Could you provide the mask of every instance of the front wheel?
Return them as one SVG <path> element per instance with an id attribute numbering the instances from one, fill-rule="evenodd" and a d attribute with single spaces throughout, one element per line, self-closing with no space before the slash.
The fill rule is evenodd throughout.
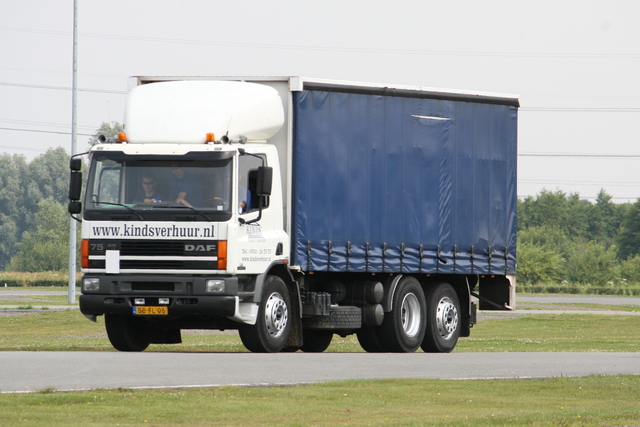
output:
<path id="1" fill-rule="evenodd" d="M 424 291 L 416 278 L 408 276 L 401 279 L 394 293 L 392 301 L 391 313 L 385 313 L 383 323 L 376 332 L 381 344 L 385 351 L 394 352 L 414 352 L 419 348 L 425 334 L 426 312 Z"/>
<path id="2" fill-rule="evenodd" d="M 263 297 L 259 307 L 257 320 L 255 325 L 242 325 L 239 330 L 240 337 L 246 348 L 252 352 L 264 353 L 267 352 L 278 352 L 282 350 L 287 342 L 291 327 L 291 320 L 289 317 L 291 314 L 289 294 L 285 283 L 278 276 L 268 276 L 264 284 L 262 293 Z"/>
<path id="3" fill-rule="evenodd" d="M 427 294 L 427 330 L 423 341 L 420 347 L 426 352 L 450 353 L 455 347 L 461 332 L 461 314 L 459 301 L 456 293 L 452 286 L 446 283 L 439 283 L 429 290 Z"/>
<path id="4" fill-rule="evenodd" d="M 144 318 L 112 314 L 105 314 L 105 324 L 107 333 L 109 340 L 116 350 L 130 352 L 139 352 L 145 350 L 149 345 L 151 341 L 151 332 Z"/>

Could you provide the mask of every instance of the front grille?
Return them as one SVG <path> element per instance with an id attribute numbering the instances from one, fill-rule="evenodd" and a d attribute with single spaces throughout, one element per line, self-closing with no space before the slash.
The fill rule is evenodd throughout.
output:
<path id="1" fill-rule="evenodd" d="M 120 254 L 123 256 L 183 256 L 184 252 L 184 242 L 178 241 L 162 241 L 134 240 L 124 240 L 120 242 Z"/>
<path id="2" fill-rule="evenodd" d="M 120 260 L 120 269 L 145 269 L 168 270 L 191 269 L 195 270 L 208 269 L 217 269 L 217 261 L 167 260 L 157 261 L 151 260 Z"/>
<path id="3" fill-rule="evenodd" d="M 147 270 L 217 270 L 218 240 L 124 240 L 120 241 L 106 240 L 91 240 L 89 255 L 89 269 L 104 269 L 106 265 L 105 261 L 107 250 L 118 250 L 120 255 L 119 264 L 119 269 L 132 270 L 138 269 Z"/>

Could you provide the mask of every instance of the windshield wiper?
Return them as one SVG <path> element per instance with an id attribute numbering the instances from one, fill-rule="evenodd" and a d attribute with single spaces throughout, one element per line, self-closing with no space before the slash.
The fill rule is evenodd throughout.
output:
<path id="1" fill-rule="evenodd" d="M 204 217 L 208 220 L 213 222 L 214 220 L 212 218 L 201 211 L 194 208 L 194 207 L 181 204 L 174 202 L 168 202 L 168 204 L 164 202 L 161 203 L 152 205 L 155 208 L 168 208 L 166 209 L 175 208 L 186 208 Z"/>
<path id="2" fill-rule="evenodd" d="M 94 205 L 98 204 L 116 206 L 124 207 L 138 217 L 139 220 L 144 221 L 145 219 L 143 216 L 130 207 L 124 204 L 98 201 L 91 201 Z"/>

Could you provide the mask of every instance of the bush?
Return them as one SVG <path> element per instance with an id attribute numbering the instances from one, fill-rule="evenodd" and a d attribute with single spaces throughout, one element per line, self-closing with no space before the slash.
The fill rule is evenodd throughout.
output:
<path id="1" fill-rule="evenodd" d="M 524 283 L 534 284 L 539 283 L 559 282 L 562 278 L 564 260 L 561 255 L 550 249 L 544 246 L 533 244 L 520 244 L 517 255 L 518 256 L 517 271 L 518 279 Z"/>
<path id="2" fill-rule="evenodd" d="M 36 215 L 36 228 L 24 233 L 18 254 L 12 258 L 6 268 L 13 271 L 34 272 L 56 270 L 61 270 L 68 266 L 69 218 L 64 206 L 51 198 L 38 202 L 39 209 Z"/>
<path id="3" fill-rule="evenodd" d="M 52 271 L 46 272 L 29 273 L 25 272 L 0 272 L 0 287 L 4 286 L 9 287 L 68 287 L 68 275 L 66 271 L 60 271 L 58 272 Z M 82 275 L 78 274 L 76 279 L 78 284 L 81 276 Z"/>
<path id="4" fill-rule="evenodd" d="M 631 283 L 640 283 L 640 255 L 636 255 L 635 257 L 629 259 L 622 262 L 620 269 L 620 276 L 624 279 Z"/>
<path id="5" fill-rule="evenodd" d="M 620 284 L 615 284 L 612 286 L 597 286 L 563 283 L 559 284 L 518 284 L 516 288 L 518 293 L 560 294 L 581 295 L 598 295 L 621 296 L 640 296 L 640 286 Z"/>
<path id="6" fill-rule="evenodd" d="M 619 269 L 616 257 L 615 247 L 606 247 L 600 243 L 591 241 L 584 243 L 578 244 L 568 258 L 566 263 L 567 277 L 570 282 L 574 282 L 582 284 L 589 284 L 595 286 L 600 286 L 613 281 L 619 276 Z"/>

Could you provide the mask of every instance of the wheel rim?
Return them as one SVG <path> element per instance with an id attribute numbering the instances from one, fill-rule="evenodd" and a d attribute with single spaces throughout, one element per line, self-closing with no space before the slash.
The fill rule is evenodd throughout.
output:
<path id="1" fill-rule="evenodd" d="M 459 319 L 458 318 L 458 312 L 456 307 L 449 297 L 443 297 L 438 304 L 436 314 L 436 323 L 439 334 L 445 339 L 451 338 L 457 329 Z"/>
<path id="2" fill-rule="evenodd" d="M 420 331 L 420 321 L 421 317 L 419 300 L 416 295 L 412 293 L 408 293 L 403 299 L 401 309 L 401 316 L 402 326 L 405 334 L 411 337 L 415 336 Z"/>
<path id="3" fill-rule="evenodd" d="M 277 338 L 283 334 L 288 322 L 288 311 L 286 303 L 280 294 L 274 291 L 269 297 L 265 306 L 265 322 L 268 333 L 273 338 Z"/>

